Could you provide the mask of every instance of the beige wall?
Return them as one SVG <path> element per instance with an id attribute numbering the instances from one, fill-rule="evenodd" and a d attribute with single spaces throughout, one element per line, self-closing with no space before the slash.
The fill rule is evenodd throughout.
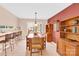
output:
<path id="1" fill-rule="evenodd" d="M 17 25 L 17 20 L 16 16 L 15 16 L 8 11 L 4 8 L 1 6 L 0 7 L 0 27 L 2 25 L 13 26 L 13 28 L 7 28 L 6 31 L 13 30 L 17 27 L 18 23 Z M 1 31 L 1 27 L 0 29 Z"/>

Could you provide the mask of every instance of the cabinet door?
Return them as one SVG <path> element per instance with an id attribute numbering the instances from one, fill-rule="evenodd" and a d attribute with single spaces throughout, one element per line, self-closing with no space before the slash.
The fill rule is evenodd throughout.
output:
<path id="1" fill-rule="evenodd" d="M 75 47 L 70 45 L 66 45 L 66 56 L 75 56 L 76 51 L 75 53 Z"/>
<path id="2" fill-rule="evenodd" d="M 59 54 L 64 55 L 65 55 L 65 42 L 64 44 L 63 40 L 59 39 L 57 43 L 57 49 L 59 53 Z"/>

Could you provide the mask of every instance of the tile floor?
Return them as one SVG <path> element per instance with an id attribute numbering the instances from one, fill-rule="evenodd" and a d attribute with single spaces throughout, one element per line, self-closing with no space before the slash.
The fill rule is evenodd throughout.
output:
<path id="1" fill-rule="evenodd" d="M 7 56 L 31 56 L 29 54 L 29 50 L 27 48 L 27 51 L 25 45 L 27 44 L 25 42 L 27 41 L 23 40 L 21 40 L 19 41 L 15 44 L 15 49 L 11 52 L 10 48 L 7 49 Z M 59 56 L 59 55 L 56 51 L 56 44 L 52 42 L 53 43 L 47 43 L 46 45 L 46 49 L 43 50 L 43 56 Z M 34 56 L 41 56 L 40 53 L 33 53 Z M 4 53 L 2 52 L 0 52 L 0 55 L 3 56 L 4 56 Z"/>

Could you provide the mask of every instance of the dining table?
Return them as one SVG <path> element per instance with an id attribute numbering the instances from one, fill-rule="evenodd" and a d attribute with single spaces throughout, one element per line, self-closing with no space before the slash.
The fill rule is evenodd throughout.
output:
<path id="1" fill-rule="evenodd" d="M 32 33 L 30 34 L 28 34 L 27 38 L 31 39 L 38 36 L 40 38 L 44 38 L 46 36 L 40 33 L 36 34 L 36 35 Z"/>
<path id="2" fill-rule="evenodd" d="M 46 43 L 45 37 L 47 36 L 45 34 L 37 33 L 36 35 L 33 33 L 28 34 L 26 37 L 26 39 L 27 43 L 26 41 L 27 45 L 26 45 L 28 48 L 30 43 L 29 42 L 32 38 L 37 37 L 44 39 L 42 40 L 43 42 L 43 50 L 44 48 L 45 43 L 44 45 L 45 41 Z"/>

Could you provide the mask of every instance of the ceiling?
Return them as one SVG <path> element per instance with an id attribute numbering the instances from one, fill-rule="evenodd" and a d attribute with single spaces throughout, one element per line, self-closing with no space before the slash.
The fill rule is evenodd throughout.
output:
<path id="1" fill-rule="evenodd" d="M 5 8 L 16 16 L 20 18 L 25 18 L 34 19 L 35 17 L 35 12 L 37 12 L 37 19 L 48 19 L 53 16 L 67 7 L 73 3 L 4 3 L 6 4 L 2 3 L 2 5 L 0 2 L 0 6 L 1 5 Z"/>

